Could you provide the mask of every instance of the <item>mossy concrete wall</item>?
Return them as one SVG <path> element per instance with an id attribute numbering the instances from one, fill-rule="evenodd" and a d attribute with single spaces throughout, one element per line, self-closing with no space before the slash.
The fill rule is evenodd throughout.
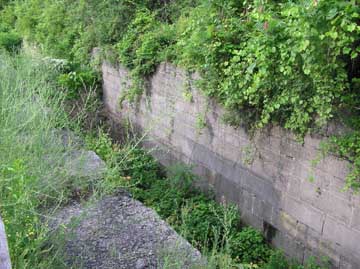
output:
<path id="1" fill-rule="evenodd" d="M 260 131 L 251 138 L 244 128 L 234 128 L 223 122 L 224 110 L 213 101 L 205 97 L 193 85 L 196 77 L 173 65 L 164 63 L 159 66 L 157 71 L 150 80 L 147 88 L 137 105 L 125 103 L 120 108 L 119 99 L 126 91 L 131 82 L 128 71 L 121 67 L 114 67 L 107 63 L 102 65 L 104 93 L 104 101 L 109 114 L 115 121 L 130 120 L 134 126 L 139 127 L 146 136 L 145 146 L 154 147 L 153 153 L 156 158 L 165 165 L 180 161 L 194 165 L 194 171 L 214 189 L 218 199 L 237 204 L 245 222 L 262 230 L 267 238 L 276 246 L 284 249 L 287 254 L 301 261 L 312 255 L 330 257 L 334 268 L 349 269 L 360 269 L 360 196 L 347 192 L 341 192 L 348 170 L 348 163 L 331 156 L 326 157 L 314 168 L 311 163 L 319 154 L 320 137 L 306 136 L 303 144 L 299 143 L 294 135 L 278 126 Z"/>

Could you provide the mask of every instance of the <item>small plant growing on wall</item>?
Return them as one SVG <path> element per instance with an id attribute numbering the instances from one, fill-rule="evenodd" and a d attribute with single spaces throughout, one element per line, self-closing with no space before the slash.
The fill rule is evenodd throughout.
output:
<path id="1" fill-rule="evenodd" d="M 195 128 L 196 126 L 197 134 L 200 135 L 202 134 L 202 130 L 206 128 L 207 125 L 206 116 L 205 114 L 201 114 L 199 113 L 196 117 Z"/>
<path id="2" fill-rule="evenodd" d="M 256 148 L 255 148 L 250 145 L 246 145 L 242 150 L 243 155 L 244 157 L 242 159 L 243 163 L 247 165 L 251 165 L 253 162 L 255 158 L 256 154 Z"/>
<path id="3" fill-rule="evenodd" d="M 183 98 L 188 102 L 192 102 L 193 100 L 193 95 L 191 91 L 191 90 L 190 86 L 189 88 L 185 88 L 182 94 Z"/>
<path id="4" fill-rule="evenodd" d="M 191 89 L 191 79 L 190 72 L 186 72 L 186 80 L 184 84 L 184 89 L 182 94 L 184 99 L 188 102 L 192 102 L 193 100 L 193 95 Z"/>

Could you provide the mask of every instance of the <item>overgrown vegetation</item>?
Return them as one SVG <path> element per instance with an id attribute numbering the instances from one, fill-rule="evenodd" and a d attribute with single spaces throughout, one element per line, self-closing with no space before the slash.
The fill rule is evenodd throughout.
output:
<path id="1" fill-rule="evenodd" d="M 67 201 L 69 194 L 69 178 L 67 172 L 63 167 L 64 157 L 71 148 L 64 149 L 61 138 L 56 130 L 66 129 L 73 125 L 70 121 L 63 109 L 64 96 L 61 91 L 57 91 L 55 79 L 58 74 L 54 67 L 43 61 L 33 61 L 27 57 L 21 56 L 11 57 L 6 54 L 0 53 L 0 60 L 0 203 L 1 214 L 5 224 L 9 242 L 11 258 L 14 268 L 56 268 L 63 263 L 59 253 L 50 246 L 45 244 L 47 239 L 47 224 L 49 220 L 42 210 L 49 207 L 53 208 Z"/>
<path id="2" fill-rule="evenodd" d="M 285 269 L 322 269 L 329 268 L 328 262 L 324 261 L 320 264 L 311 257 L 304 265 L 300 265 L 296 262 L 289 262 L 282 253 L 275 250 L 270 247 L 260 232 L 250 227 L 242 226 L 239 212 L 235 207 L 224 202 L 220 204 L 215 201 L 212 194 L 204 194 L 193 186 L 197 178 L 192 172 L 191 168 L 180 164 L 169 167 L 165 174 L 155 159 L 146 151 L 136 146 L 137 139 L 124 145 L 113 144 L 108 135 L 100 129 L 96 135 L 88 137 L 87 146 L 105 159 L 109 165 L 118 171 L 124 188 L 131 192 L 133 197 L 141 201 L 146 205 L 152 208 L 190 242 L 207 256 L 208 260 L 207 268 L 238 268 L 241 264 L 244 268 Z M 166 261 L 169 267 L 164 268 L 181 268 L 182 261 L 172 257 L 166 257 Z"/>
<path id="3" fill-rule="evenodd" d="M 60 90 L 57 79 L 62 69 L 58 62 L 30 58 L 22 55 L 14 56 L 1 53 L 0 58 L 0 139 L 0 186 L 1 214 L 5 224 L 14 268 L 67 268 L 61 243 L 61 238 L 50 241 L 48 224 L 57 208 L 67 203 L 72 199 L 88 199 L 91 195 L 95 198 L 116 191 L 119 187 L 126 188 L 138 199 L 155 210 L 196 247 L 209 257 L 209 268 L 233 268 L 240 264 L 249 264 L 249 268 L 277 268 L 278 263 L 290 265 L 285 258 L 272 250 L 259 231 L 252 228 L 239 226 L 240 217 L 236 208 L 230 205 L 216 203 L 212 196 L 203 194 L 193 187 L 196 178 L 189 168 L 179 165 L 171 167 L 166 174 L 149 153 L 137 147 L 138 140 L 121 144 L 114 144 L 106 133 L 100 129 L 95 134 L 86 136 L 85 143 L 88 148 L 93 150 L 107 162 L 108 170 L 104 179 L 94 182 L 74 179 L 66 168 L 66 158 L 78 145 L 64 145 L 63 131 L 71 130 L 81 134 L 81 119 L 71 118 L 64 109 L 68 101 L 68 92 Z M 316 266 L 307 268 L 328 268 Z M 294 269 L 302 268 L 299 264 Z"/>
<path id="4" fill-rule="evenodd" d="M 0 17 L 1 15 L 0 24 L 0 50 L 4 50 L 11 52 L 15 52 L 20 48 L 22 41 L 22 39 L 20 35 L 15 31 L 14 26 L 15 16 L 13 7 L 10 3 L 10 1 L 0 1 Z"/>
<path id="5" fill-rule="evenodd" d="M 347 135 L 330 138 L 326 150 L 350 161 L 352 170 L 347 179 L 346 188 L 360 189 L 360 150 L 359 33 L 359 5 L 357 1 L 317 0 L 286 1 L 264 0 L 245 1 L 201 0 L 194 1 L 166 0 L 127 1 L 113 0 L 101 1 L 39 0 L 0 0 L 0 49 L 16 53 L 22 42 L 38 46 L 42 52 L 54 58 L 63 58 L 57 64 L 18 57 L 13 60 L 6 54 L 0 54 L 0 139 L 0 189 L 1 211 L 8 233 L 12 259 L 15 268 L 55 268 L 65 266 L 55 247 L 46 245 L 47 230 L 41 209 L 65 203 L 71 194 L 68 179 L 61 163 L 66 152 L 61 146 L 61 138 L 53 133 L 53 129 L 80 129 L 62 109 L 65 100 L 77 99 L 85 88 L 97 83 L 97 76 L 89 66 L 93 47 L 101 47 L 105 55 L 110 55 L 131 70 L 133 84 L 123 98 L 134 102 L 146 86 L 146 78 L 152 75 L 161 61 L 170 61 L 201 74 L 200 86 L 204 93 L 218 100 L 229 112 L 226 120 L 233 125 L 245 124 L 250 128 L 261 128 L 269 124 L 277 124 L 293 131 L 301 137 L 311 130 L 318 130 L 334 118 L 349 125 L 353 129 Z M 110 169 L 106 178 L 95 186 L 100 193 L 109 193 L 121 185 L 127 187 L 135 197 L 154 209 L 190 241 L 210 256 L 209 263 L 212 268 L 232 268 L 242 263 L 249 268 L 279 269 L 320 268 L 312 259 L 304 266 L 289 263 L 282 254 L 272 251 L 258 231 L 238 226 L 239 214 L 231 205 L 217 204 L 212 198 L 192 188 L 194 177 L 188 168 L 176 167 L 165 177 L 157 163 L 145 152 L 132 144 L 114 145 L 106 135 L 100 132 L 99 136 L 87 136 L 87 145 L 106 160 Z M 205 124 L 199 116 L 199 128 Z"/>
<path id="6" fill-rule="evenodd" d="M 354 0 L 345 1 L 327 0 L 276 1 L 270 0 L 238 1 L 208 0 L 186 1 L 169 0 L 125 1 L 112 0 L 104 1 L 53 1 L 27 0 L 23 1 L 8 1 L 2 4 L 1 18 L 2 32 L 6 32 L 5 45 L 8 49 L 18 42 L 8 40 L 16 36 L 11 31 L 17 31 L 28 41 L 39 45 L 45 53 L 55 57 L 66 58 L 81 65 L 88 64 L 92 48 L 101 47 L 110 55 L 130 69 L 133 80 L 132 85 L 122 99 L 136 101 L 146 85 L 146 78 L 152 74 L 161 61 L 171 61 L 193 71 L 198 71 L 203 78 L 200 84 L 203 92 L 219 101 L 230 111 L 226 118 L 229 123 L 235 125 L 244 124 L 253 129 L 275 123 L 293 131 L 301 137 L 311 130 L 318 131 L 331 120 L 353 119 L 349 125 L 355 129 L 351 135 L 330 140 L 335 154 L 342 147 L 340 156 L 349 160 L 353 165 L 352 172 L 347 179 L 347 186 L 357 190 L 360 176 L 358 166 L 359 158 L 358 144 L 351 146 L 355 136 L 359 138 L 359 56 L 360 48 L 359 3 Z M 69 74 L 67 83 L 77 83 Z"/>
<path id="7" fill-rule="evenodd" d="M 110 168 L 103 180 L 95 183 L 94 179 L 80 178 L 74 178 L 68 164 L 70 156 L 79 149 L 76 140 L 70 142 L 73 138 L 69 137 L 69 143 L 65 144 L 64 137 L 74 135 L 80 136 L 86 131 L 84 122 L 88 119 L 82 109 L 92 109 L 93 104 L 84 103 L 82 108 L 77 107 L 77 113 L 71 114 L 66 110 L 69 102 L 69 92 L 60 87 L 58 80 L 64 70 L 62 62 L 45 58 L 35 58 L 21 54 L 15 55 L 0 51 L 0 202 L 0 212 L 5 225 L 9 244 L 12 266 L 19 269 L 28 268 L 68 268 L 66 264 L 60 238 L 49 241 L 49 226 L 57 209 L 74 199 L 83 199 L 93 195 L 102 195 L 115 190 L 120 184 L 116 174 Z M 92 94 L 95 90 L 87 88 L 85 94 Z"/>

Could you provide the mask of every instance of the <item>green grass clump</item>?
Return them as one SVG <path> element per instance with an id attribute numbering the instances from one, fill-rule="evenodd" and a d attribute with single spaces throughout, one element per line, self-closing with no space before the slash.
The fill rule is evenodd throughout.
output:
<path id="1" fill-rule="evenodd" d="M 0 183 L 0 210 L 5 224 L 8 237 L 11 257 L 14 268 L 53 268 L 59 265 L 56 253 L 52 252 L 52 246 L 45 246 L 48 219 L 41 214 L 41 208 L 59 205 L 66 200 L 66 187 L 67 181 L 66 172 L 61 169 L 62 161 L 65 154 L 60 137 L 56 135 L 55 130 L 71 127 L 63 108 L 64 95 L 56 89 L 54 79 L 57 72 L 49 65 L 39 60 L 34 60 L 22 55 L 12 57 L 1 52 L 0 57 Z"/>
<path id="2" fill-rule="evenodd" d="M 19 34 L 12 32 L 0 32 L 0 49 L 2 48 L 10 52 L 15 51 L 16 51 L 20 48 L 22 41 L 22 39 Z"/>

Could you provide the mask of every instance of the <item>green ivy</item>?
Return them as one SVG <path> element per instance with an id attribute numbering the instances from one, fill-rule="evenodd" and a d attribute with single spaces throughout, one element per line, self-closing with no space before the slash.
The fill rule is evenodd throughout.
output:
<path id="1" fill-rule="evenodd" d="M 347 159 L 350 163 L 350 172 L 346 178 L 345 190 L 351 189 L 355 191 L 359 191 L 360 187 L 360 132 L 353 132 L 347 135 L 339 136 L 335 136 L 331 137 L 326 145 L 326 151 L 335 154 L 341 158 Z"/>
<path id="2" fill-rule="evenodd" d="M 128 100 L 133 101 L 142 94 L 145 85 L 145 79 L 154 73 L 157 67 L 161 61 L 166 60 L 166 55 L 167 49 L 174 41 L 173 29 L 170 25 L 162 24 L 156 20 L 156 14 L 147 9 L 140 9 L 136 14 L 135 18 L 129 26 L 127 31 L 122 39 L 116 46 L 118 53 L 120 62 L 131 70 L 132 84 L 125 96 Z"/>

